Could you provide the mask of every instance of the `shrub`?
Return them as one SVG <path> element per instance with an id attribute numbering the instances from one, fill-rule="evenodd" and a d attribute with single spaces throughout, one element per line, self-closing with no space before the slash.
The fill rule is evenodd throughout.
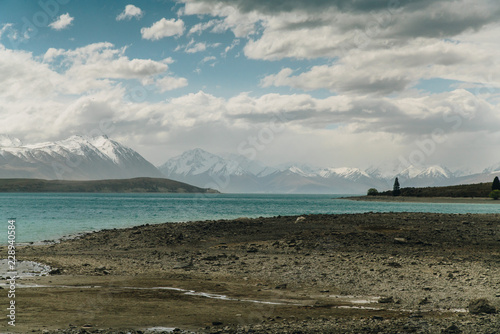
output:
<path id="1" fill-rule="evenodd" d="M 368 196 L 377 196 L 379 194 L 378 190 L 374 188 L 370 188 L 367 193 Z"/>
<path id="2" fill-rule="evenodd" d="M 494 190 L 490 192 L 489 197 L 493 199 L 494 200 L 498 200 L 500 197 L 500 190 Z"/>

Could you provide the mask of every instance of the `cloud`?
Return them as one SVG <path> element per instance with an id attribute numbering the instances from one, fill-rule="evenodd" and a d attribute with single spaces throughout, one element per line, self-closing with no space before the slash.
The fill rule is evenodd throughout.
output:
<path id="1" fill-rule="evenodd" d="M 147 28 L 145 27 L 141 29 L 141 34 L 143 39 L 152 40 L 158 40 L 166 37 L 179 36 L 183 35 L 185 29 L 184 22 L 180 19 L 168 19 L 162 18 L 162 19 L 154 23 L 151 27 Z"/>
<path id="2" fill-rule="evenodd" d="M 375 95 L 365 96 L 344 94 L 321 98 L 314 97 L 309 94 L 278 94 L 272 93 L 254 96 L 246 92 L 225 98 L 201 91 L 161 101 L 134 96 L 135 91 L 148 95 L 156 93 L 155 88 L 162 92 L 186 86 L 187 80 L 170 74 L 167 66 L 174 61 L 170 58 L 159 61 L 144 59 L 129 59 L 124 48 L 118 49 L 109 43 L 98 43 L 71 50 L 49 49 L 42 60 L 27 52 L 0 48 L 0 85 L 6 88 L 0 91 L 0 133 L 7 133 L 23 138 L 25 142 L 58 139 L 74 134 L 94 133 L 101 130 L 100 122 L 105 121 L 112 125 L 110 136 L 134 147 L 140 147 L 143 154 L 157 163 L 162 163 L 170 153 L 169 148 L 181 141 L 186 149 L 202 141 L 211 149 L 236 151 L 239 144 L 247 142 L 250 137 L 257 138 L 263 129 L 277 129 L 273 134 L 273 139 L 257 152 L 271 161 L 291 159 L 286 148 L 295 147 L 294 156 L 307 161 L 322 162 L 310 152 L 324 151 L 324 156 L 335 156 L 343 164 L 347 161 L 362 164 L 405 152 L 413 141 L 430 136 L 438 128 L 448 140 L 441 148 L 447 148 L 468 138 L 475 150 L 485 150 L 481 143 L 491 141 L 500 126 L 499 109 L 479 95 L 460 89 L 445 93 L 387 97 Z M 128 80 L 134 80 L 135 84 L 127 85 Z"/>
<path id="3" fill-rule="evenodd" d="M 212 61 L 215 61 L 217 58 L 214 56 L 208 56 L 204 57 L 200 63 L 204 63 Z"/>
<path id="4" fill-rule="evenodd" d="M 209 15 L 223 21 L 218 25 L 219 33 L 229 29 L 237 36 L 250 39 L 244 49 L 246 57 L 254 59 L 277 60 L 287 58 L 312 59 L 321 57 L 336 58 L 353 49 L 373 49 L 404 44 L 418 38 L 452 38 L 467 31 L 476 31 L 498 21 L 500 10 L 500 3 L 489 1 L 458 0 L 454 1 L 430 1 L 426 0 L 414 1 L 327 1 L 231 1 L 191 0 L 185 2 L 184 15 Z"/>
<path id="5" fill-rule="evenodd" d="M 206 43 L 202 42 L 194 44 L 191 46 L 189 46 L 185 48 L 185 52 L 188 53 L 195 53 L 203 51 L 207 50 L 206 49 Z"/>
<path id="6" fill-rule="evenodd" d="M 140 8 L 135 6 L 136 5 L 129 4 L 128 6 L 127 4 L 123 12 L 119 14 L 116 18 L 117 21 L 126 20 L 130 20 L 133 18 L 139 19 L 143 16 L 143 12 Z"/>
<path id="7" fill-rule="evenodd" d="M 174 51 L 178 51 L 182 50 L 186 53 L 196 53 L 201 52 L 207 50 L 207 48 L 214 48 L 218 47 L 222 44 L 220 43 L 215 43 L 211 44 L 204 42 L 195 42 L 192 38 L 189 43 L 185 45 L 178 45 Z"/>
<path id="8" fill-rule="evenodd" d="M 227 46 L 224 50 L 225 51 L 221 54 L 224 58 L 228 53 L 230 51 L 240 44 L 240 40 L 238 39 L 234 39 L 231 44 L 232 45 Z"/>
<path id="9" fill-rule="evenodd" d="M 188 80 L 184 78 L 164 77 L 163 78 L 156 80 L 156 86 L 161 90 L 159 91 L 163 93 L 163 92 L 172 90 L 184 87 L 188 85 Z"/>
<path id="10" fill-rule="evenodd" d="M 397 92 L 402 92 L 412 87 L 422 79 L 439 78 L 467 82 L 480 82 L 499 87 L 500 83 L 493 81 L 489 82 L 490 78 L 500 76 L 500 71 L 496 65 L 500 56 L 500 50 L 487 52 L 470 43 L 456 43 L 438 40 L 424 40 L 420 39 L 406 45 L 389 49 L 383 49 L 361 52 L 354 52 L 348 53 L 331 65 L 319 65 L 294 76 L 295 71 L 290 68 L 284 68 L 279 73 L 266 76 L 261 82 L 262 87 L 279 86 L 288 86 L 299 89 L 306 90 L 327 89 L 336 93 L 365 94 L 376 94 L 385 95 Z"/>
<path id="11" fill-rule="evenodd" d="M 5 25 L 4 23 L 0 29 L 0 40 L 2 37 L 2 35 L 9 31 L 11 29 L 12 29 L 13 24 L 9 23 L 5 23 Z"/>
<path id="12" fill-rule="evenodd" d="M 209 20 L 211 21 L 199 23 L 195 25 L 189 30 L 188 35 L 195 34 L 201 35 L 201 33 L 208 29 L 213 28 L 217 29 L 216 27 L 221 25 L 224 22 L 221 20 Z"/>
<path id="13" fill-rule="evenodd" d="M 74 19 L 74 18 L 69 15 L 69 13 L 68 13 L 60 15 L 54 22 L 53 22 L 49 24 L 49 28 L 50 27 L 55 30 L 61 30 L 65 29 L 71 25 Z"/>
<path id="14" fill-rule="evenodd" d="M 48 49 L 43 58 L 44 62 L 52 66 L 63 73 L 66 79 L 74 81 L 65 88 L 71 90 L 75 93 L 81 93 L 93 89 L 102 89 L 113 85 L 117 82 L 114 80 L 128 79 L 144 80 L 159 75 L 163 75 L 167 72 L 172 59 L 168 58 L 162 61 L 154 61 L 150 59 L 130 59 L 125 56 L 126 48 L 115 49 L 113 44 L 109 43 L 96 43 L 72 50 L 56 49 L 52 48 Z"/>

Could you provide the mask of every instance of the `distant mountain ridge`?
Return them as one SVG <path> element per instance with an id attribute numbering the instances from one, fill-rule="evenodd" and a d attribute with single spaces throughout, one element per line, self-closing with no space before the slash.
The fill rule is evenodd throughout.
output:
<path id="1" fill-rule="evenodd" d="M 75 136 L 59 141 L 25 145 L 18 139 L 7 136 L 0 136 L 0 178 L 25 178 L 79 180 L 119 179 L 138 177 L 164 177 L 159 170 L 134 150 L 104 136 L 93 137 Z"/>
<path id="2" fill-rule="evenodd" d="M 285 164 L 275 167 L 267 166 L 259 161 L 252 161 L 242 156 L 232 154 L 225 157 L 216 155 L 200 149 L 193 149 L 169 160 L 158 168 L 168 178 L 204 187 L 209 187 L 224 192 L 300 193 L 328 193 L 351 194 L 364 194 L 370 188 L 376 188 L 382 190 L 392 189 L 394 178 L 398 177 L 402 187 L 415 187 L 446 186 L 460 184 L 469 184 L 492 181 L 500 169 L 500 165 L 496 168 L 486 169 L 484 173 L 474 174 L 469 174 L 459 171 L 453 172 L 444 167 L 435 165 L 419 168 L 412 166 L 399 170 L 395 167 L 383 169 L 374 167 L 364 170 L 357 168 L 344 167 L 336 168 L 320 168 L 304 164 Z"/>
<path id="3" fill-rule="evenodd" d="M 59 192 L 70 193 L 74 192 L 89 193 L 218 193 L 211 189 L 200 188 L 180 182 L 162 178 L 152 178 L 142 177 L 140 178 L 102 180 L 80 181 L 56 180 L 26 179 L 0 179 L 0 192 L 28 192 L 32 193 L 45 192 Z"/>
<path id="4" fill-rule="evenodd" d="M 178 156 L 170 159 L 164 164 L 157 168 L 132 149 L 104 136 L 95 137 L 73 136 L 65 140 L 26 145 L 16 138 L 0 135 L 0 178 L 24 178 L 54 180 L 89 180 L 126 179 L 140 177 L 167 178 L 205 188 L 210 188 L 229 193 L 286 193 L 365 194 L 368 188 L 375 188 L 381 191 L 392 189 L 394 178 L 398 177 L 402 187 L 426 187 L 491 182 L 495 176 L 500 175 L 500 164 L 487 168 L 481 173 L 473 174 L 461 171 L 453 171 L 441 166 L 429 166 L 418 168 L 411 166 L 405 168 L 389 163 L 383 166 L 365 169 L 345 167 L 320 168 L 304 163 L 290 163 L 277 166 L 271 166 L 236 154 L 216 155 L 200 149 L 189 150 Z"/>

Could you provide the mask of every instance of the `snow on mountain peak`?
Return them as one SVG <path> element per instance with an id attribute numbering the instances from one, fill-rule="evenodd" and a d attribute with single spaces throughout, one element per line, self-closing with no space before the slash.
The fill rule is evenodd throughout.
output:
<path id="1" fill-rule="evenodd" d="M 0 135 L 0 147 L 17 147 L 22 146 L 22 143 L 20 139 L 13 137 L 12 137 L 9 135 Z"/>
<path id="2" fill-rule="evenodd" d="M 78 136 L 73 136 L 66 139 L 54 142 L 48 142 L 12 147 L 0 147 L 0 154 L 6 162 L 0 169 L 0 176 L 7 177 L 32 177 L 52 179 L 92 179 L 137 177 L 141 176 L 162 177 L 162 173 L 135 151 L 103 136 L 94 137 Z M 2 144 L 6 137 L 2 137 Z"/>
<path id="3" fill-rule="evenodd" d="M 449 170 L 437 165 L 435 165 L 429 167 L 420 174 L 427 177 L 441 177 L 448 178 L 452 176 L 451 174 L 452 174 Z M 421 175 L 417 176 L 418 177 Z"/>
<path id="4" fill-rule="evenodd" d="M 237 161 L 225 159 L 221 157 L 208 152 L 200 148 L 196 148 L 185 152 L 181 155 L 168 160 L 165 164 L 160 167 L 161 170 L 167 171 L 167 176 L 174 174 L 183 175 L 197 175 L 205 173 L 212 175 L 240 175 L 244 174 L 244 170 L 239 165 Z"/>
<path id="5" fill-rule="evenodd" d="M 372 177 L 364 171 L 358 168 L 341 167 L 339 168 L 327 168 L 323 169 L 318 173 L 321 177 L 326 178 L 333 176 L 337 176 L 352 179 L 357 179 L 361 177 L 365 177 L 370 178 Z"/>

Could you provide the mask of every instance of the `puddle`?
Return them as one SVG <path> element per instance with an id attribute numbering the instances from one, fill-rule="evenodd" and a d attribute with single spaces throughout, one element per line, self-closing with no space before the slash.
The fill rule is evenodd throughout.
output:
<path id="1" fill-rule="evenodd" d="M 124 287 L 122 288 L 129 289 L 154 290 L 171 290 L 181 292 L 186 295 L 198 296 L 206 298 L 230 301 L 236 301 L 253 303 L 273 305 L 285 305 L 304 306 L 304 304 L 293 303 L 281 302 L 275 302 L 254 300 L 233 298 L 226 295 L 217 294 L 202 292 L 197 292 L 193 290 L 188 290 L 179 288 L 167 287 L 153 287 L 149 288 L 131 287 Z"/>
<path id="2" fill-rule="evenodd" d="M 145 329 L 146 332 L 175 332 L 173 331 L 177 328 L 173 327 L 153 327 Z"/>
<path id="3" fill-rule="evenodd" d="M 17 261 L 15 265 L 17 274 L 17 278 L 49 275 L 48 274 L 52 268 L 50 266 L 39 263 L 32 261 Z M 0 259 L 0 277 L 4 279 L 10 277 L 10 273 L 12 272 L 9 268 L 9 261 L 6 259 Z"/>
<path id="4" fill-rule="evenodd" d="M 365 304 L 378 303 L 378 300 L 382 297 L 374 296 L 363 296 L 341 295 L 331 295 L 327 296 L 330 298 L 334 298 L 338 299 L 354 304 Z"/>
<path id="5" fill-rule="evenodd" d="M 370 310 L 385 310 L 382 308 L 369 307 L 363 306 L 337 306 L 334 308 L 349 309 L 353 309 Z"/>
<path id="6" fill-rule="evenodd" d="M 272 305 L 285 305 L 304 306 L 304 304 L 293 303 L 289 302 L 275 302 L 233 298 L 226 295 L 209 293 L 203 292 L 197 292 L 193 290 L 188 290 L 179 288 L 169 287 L 153 287 L 149 288 L 139 287 L 119 287 L 107 286 L 107 288 L 112 288 L 140 290 L 165 290 L 176 291 L 188 295 L 197 296 L 205 298 L 223 300 L 230 301 L 234 301 L 254 303 Z M 102 286 L 83 286 L 73 285 L 75 286 L 67 285 L 47 285 L 29 284 L 17 283 L 16 286 L 18 288 L 66 288 L 83 289 L 102 288 Z M 4 286 L 8 286 L 8 283 L 1 283 L 0 287 Z"/>

